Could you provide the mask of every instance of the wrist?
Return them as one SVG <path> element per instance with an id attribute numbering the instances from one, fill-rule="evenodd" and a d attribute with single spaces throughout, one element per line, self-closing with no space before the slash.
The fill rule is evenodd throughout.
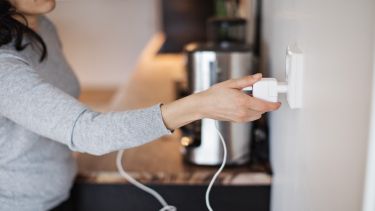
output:
<path id="1" fill-rule="evenodd" d="M 202 92 L 196 93 L 189 96 L 191 98 L 193 110 L 194 110 L 194 115 L 198 118 L 196 119 L 201 119 L 206 118 L 206 111 L 207 103 L 205 103 L 206 96 L 205 98 L 204 93 L 205 93 L 204 91 Z"/>
<path id="2" fill-rule="evenodd" d="M 202 118 L 202 115 L 200 103 L 201 97 L 198 95 L 194 94 L 189 96 L 175 101 L 170 103 L 164 104 L 161 106 L 161 110 L 164 123 L 166 127 L 170 130 L 174 130 L 185 125 Z"/>

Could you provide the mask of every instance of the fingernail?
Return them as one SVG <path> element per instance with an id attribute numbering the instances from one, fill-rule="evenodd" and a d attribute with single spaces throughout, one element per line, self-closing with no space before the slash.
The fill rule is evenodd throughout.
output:
<path id="1" fill-rule="evenodd" d="M 260 73 L 256 73 L 258 74 L 254 74 L 253 77 L 253 78 L 257 78 L 257 79 L 262 77 L 262 74 Z"/>

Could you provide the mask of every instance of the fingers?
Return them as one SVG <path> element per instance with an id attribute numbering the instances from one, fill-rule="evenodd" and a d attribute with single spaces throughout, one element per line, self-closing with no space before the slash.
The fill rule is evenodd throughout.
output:
<path id="1" fill-rule="evenodd" d="M 257 82 L 257 81 L 261 80 L 262 76 L 262 74 L 258 73 L 257 74 L 250 76 L 248 76 L 238 79 L 227 80 L 227 81 L 221 83 L 220 86 L 223 86 L 229 88 L 238 89 L 242 89 L 250 86 Z"/>
<path id="2" fill-rule="evenodd" d="M 264 113 L 267 112 L 274 111 L 280 108 L 281 104 L 282 103 L 276 102 L 278 103 L 269 102 L 256 98 L 249 96 L 243 93 L 242 93 L 238 96 L 237 101 L 237 107 L 242 108 L 247 108 L 247 109 L 256 111 Z"/>
<path id="3" fill-rule="evenodd" d="M 245 122 L 254 121 L 260 118 L 263 114 L 267 112 L 274 111 L 280 108 L 281 103 L 276 103 L 268 102 L 250 96 L 246 94 L 241 90 L 244 88 L 250 86 L 260 80 L 261 80 L 262 76 L 261 74 L 255 74 L 255 75 L 244 77 L 239 79 L 229 80 L 218 84 L 206 91 L 207 96 L 211 96 L 209 102 L 210 107 L 215 109 L 207 109 L 205 115 L 209 118 L 217 119 L 226 120 L 234 122 Z M 216 112 L 211 112 L 213 110 Z"/>
<path id="4" fill-rule="evenodd" d="M 262 115 L 267 112 L 274 111 L 280 108 L 281 104 L 282 103 L 274 103 L 265 101 L 244 95 L 239 97 L 238 96 L 236 113 L 234 120 L 237 122 L 245 122 L 254 121 L 261 118 Z"/>
<path id="5" fill-rule="evenodd" d="M 248 97 L 247 103 L 247 107 L 252 110 L 253 110 L 265 113 L 266 112 L 274 111 L 280 108 L 281 104 L 280 102 L 275 103 L 271 102 L 269 102 L 259 99 L 252 97 Z"/>
<path id="6" fill-rule="evenodd" d="M 241 110 L 238 110 L 236 114 L 237 115 L 233 117 L 233 120 L 234 122 L 243 123 L 257 120 L 261 118 L 263 113 L 261 112 L 254 111 L 252 110 L 245 109 Z"/>

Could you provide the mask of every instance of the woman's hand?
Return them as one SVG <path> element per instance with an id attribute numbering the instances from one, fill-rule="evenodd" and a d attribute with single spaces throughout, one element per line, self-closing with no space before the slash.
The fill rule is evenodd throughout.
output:
<path id="1" fill-rule="evenodd" d="M 195 94 L 189 96 L 168 104 L 161 106 L 164 122 L 169 129 L 173 130 L 196 120 L 204 118 L 209 118 L 223 121 L 240 122 L 247 122 L 257 120 L 266 112 L 277 110 L 281 104 L 279 103 L 272 103 L 257 99 L 246 94 L 241 90 L 244 88 L 252 85 L 263 78 L 261 74 L 254 74 L 256 75 L 226 81 L 217 84 L 205 91 Z"/>
<path id="2" fill-rule="evenodd" d="M 277 110 L 281 104 L 279 103 L 272 103 L 257 99 L 246 94 L 242 90 L 243 88 L 251 86 L 262 78 L 262 74 L 256 74 L 256 75 L 244 77 L 240 79 L 235 79 L 216 84 L 206 91 L 200 93 L 203 104 L 201 104 L 203 117 L 208 118 L 225 121 L 240 122 L 247 122 L 257 120 L 266 112 Z"/>

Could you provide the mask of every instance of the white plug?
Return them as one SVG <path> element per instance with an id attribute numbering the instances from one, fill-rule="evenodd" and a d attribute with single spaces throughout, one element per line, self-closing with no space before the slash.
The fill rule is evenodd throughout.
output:
<path id="1" fill-rule="evenodd" d="M 278 102 L 278 93 L 286 93 L 287 100 L 290 108 L 293 109 L 298 109 L 302 108 L 303 94 L 303 81 L 304 61 L 304 57 L 302 51 L 295 45 L 289 46 L 286 52 L 286 66 L 285 70 L 286 74 L 286 82 L 279 82 L 274 78 L 264 78 L 256 83 L 252 86 L 243 89 L 243 91 L 251 91 L 253 96 L 260 99 L 271 102 Z"/>
<path id="2" fill-rule="evenodd" d="M 278 94 L 281 93 L 287 93 L 288 91 L 288 87 L 287 83 L 284 82 L 278 83 L 276 79 L 274 78 L 263 78 L 252 86 L 244 88 L 243 91 L 251 91 L 253 97 L 264 100 L 270 102 L 278 102 Z"/>

